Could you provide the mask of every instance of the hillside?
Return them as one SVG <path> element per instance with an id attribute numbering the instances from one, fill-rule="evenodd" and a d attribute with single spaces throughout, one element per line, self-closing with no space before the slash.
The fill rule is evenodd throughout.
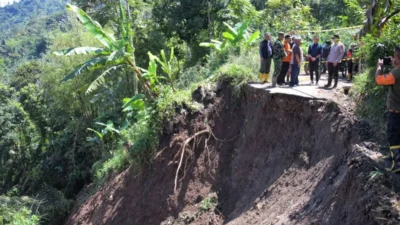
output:
<path id="1" fill-rule="evenodd" d="M 362 134 L 362 125 L 342 104 L 351 101 L 341 93 L 336 93 L 344 103 L 335 102 L 331 91 L 324 94 L 328 99 L 303 96 L 300 90 L 296 96 L 283 90 L 276 93 L 254 85 L 245 87 L 239 100 L 233 100 L 228 85 L 217 89 L 199 88 L 194 94 L 196 100 L 201 100 L 207 95 L 215 97 L 199 102 L 207 105 L 206 109 L 186 114 L 182 113 L 171 121 L 172 129 L 161 137 L 159 150 L 155 154 L 154 163 L 136 176 L 133 168 L 129 168 L 111 179 L 96 193 L 84 202 L 75 206 L 65 225 L 88 224 L 121 225 L 141 224 L 152 225 L 245 225 L 249 224 L 266 225 L 324 224 L 329 225 L 359 225 L 398 224 L 399 208 L 391 208 L 396 194 L 391 193 L 392 185 L 399 185 L 398 180 L 385 176 L 372 177 L 369 172 L 380 166 L 370 157 L 379 154 L 375 145 L 368 142 L 369 138 Z M 88 190 L 84 190 L 80 197 L 87 197 Z M 181 168 L 177 178 L 175 173 Z M 383 219 L 388 223 L 381 223 Z"/>
<path id="2" fill-rule="evenodd" d="M 400 2 L 396 0 L 363 1 L 359 0 L 217 0 L 213 1 L 173 0 L 73 0 L 23 0 L 0 8 L 0 203 L 0 225 L 28 225 L 159 225 L 286 224 L 317 225 L 399 224 L 399 174 L 386 171 L 381 159 L 390 151 L 386 126 L 389 113 L 384 103 L 389 88 L 377 85 L 374 75 L 378 59 L 393 55 L 400 32 Z M 329 51 L 329 41 L 336 43 L 329 54 L 336 55 L 326 71 L 317 59 L 320 50 Z M 289 72 L 290 60 L 301 61 L 303 49 L 303 61 Z M 398 54 L 393 63 L 400 68 L 400 49 Z M 384 66 L 385 72 L 395 68 L 393 64 Z M 271 51 L 267 46 L 268 41 L 275 44 Z M 285 56 L 287 61 L 280 66 L 280 59 Z M 307 56 L 309 45 L 313 50 Z M 383 75 L 379 82 L 387 81 Z"/>
<path id="3" fill-rule="evenodd" d="M 53 30 L 60 29 L 60 27 L 67 27 L 59 22 L 66 19 L 64 10 L 65 0 L 22 0 L 0 8 L 0 19 L 3 23 L 0 23 L 0 30 L 2 31 L 0 35 L 0 68 L 9 68 L 14 66 L 24 59 L 31 59 L 36 58 L 45 53 L 48 40 L 47 33 Z M 59 12 L 58 16 L 53 14 Z"/>

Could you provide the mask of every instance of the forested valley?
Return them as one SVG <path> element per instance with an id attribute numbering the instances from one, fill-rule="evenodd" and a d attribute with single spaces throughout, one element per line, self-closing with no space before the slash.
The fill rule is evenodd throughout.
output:
<path id="1" fill-rule="evenodd" d="M 177 132 L 175 121 L 183 115 L 200 115 L 215 103 L 205 103 L 208 97 L 214 98 L 213 94 L 206 94 L 196 101 L 196 93 L 211 89 L 219 89 L 229 86 L 231 106 L 239 108 L 247 82 L 258 82 L 260 58 L 259 45 L 268 31 L 275 40 L 279 32 L 291 33 L 302 36 L 304 53 L 312 42 L 314 35 L 318 35 L 322 44 L 338 32 L 347 49 L 353 42 L 357 47 L 356 57 L 361 61 L 361 72 L 354 77 L 349 99 L 355 104 L 353 113 L 368 129 L 371 142 L 381 145 L 382 152 L 386 153 L 386 107 L 384 102 L 388 88 L 376 86 L 374 78 L 376 63 L 379 58 L 393 55 L 394 47 L 400 45 L 400 2 L 395 0 L 156 0 L 23 0 L 0 8 L 0 224 L 21 225 L 64 225 L 73 209 L 83 204 L 113 178 L 126 171 L 140 177 L 157 171 L 157 158 L 169 149 L 163 140 Z M 171 181 L 176 190 L 184 180 L 186 173 L 178 173 L 182 163 L 186 172 L 191 165 L 186 160 L 185 148 L 192 140 L 187 139 L 187 143 L 183 140 L 174 159 L 173 173 Z M 384 209 L 391 215 L 381 220 L 382 224 L 400 224 L 392 209 L 400 210 L 398 198 L 390 209 Z M 200 201 L 203 212 L 221 205 L 212 197 Z M 364 173 L 372 179 L 382 179 L 387 175 L 375 168 Z M 214 134 L 208 129 L 215 124 L 205 116 L 203 121 L 209 140 Z M 196 140 L 196 131 L 188 129 L 188 138 L 193 137 L 195 142 L 205 141 L 200 137 Z M 149 218 L 142 223 L 128 222 L 120 224 L 158 224 Z M 140 190 L 130 190 L 139 196 L 153 194 Z M 235 159 L 237 148 L 232 148 L 234 152 L 226 154 L 227 158 Z M 94 222 L 90 224 L 118 224 L 117 222 Z M 300 224 L 329 224 L 304 222 Z M 223 224 L 214 221 L 206 224 Z M 220 209 L 225 215 L 227 208 Z M 237 137 L 245 138 L 241 132 Z M 187 221 L 178 224 L 192 224 Z"/>

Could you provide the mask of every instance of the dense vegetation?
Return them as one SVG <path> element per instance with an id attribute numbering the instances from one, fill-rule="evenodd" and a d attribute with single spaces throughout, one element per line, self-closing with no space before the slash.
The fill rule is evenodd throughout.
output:
<path id="1" fill-rule="evenodd" d="M 237 86 L 236 90 L 240 92 L 240 85 L 255 78 L 258 68 L 258 44 L 263 32 L 298 31 L 310 42 L 315 30 L 363 25 L 365 9 L 373 7 L 385 7 L 384 3 L 372 6 L 369 1 L 353 0 L 302 1 L 280 0 L 210 0 L 206 1 L 174 0 L 145 1 L 139 0 L 120 1 L 110 0 L 77 0 L 72 2 L 83 10 L 69 4 L 66 10 L 62 0 L 23 0 L 19 3 L 0 9 L 1 24 L 0 45 L 0 137 L 0 168 L 0 224 L 59 224 L 67 214 L 77 195 L 89 183 L 100 184 L 110 174 L 131 166 L 134 171 L 139 171 L 150 163 L 165 122 L 174 116 L 177 106 L 195 109 L 202 107 L 191 101 L 190 95 L 192 90 L 203 82 L 228 80 Z M 374 67 L 377 55 L 389 54 L 399 35 L 399 17 L 395 14 L 383 28 L 370 23 L 368 30 L 384 30 L 378 39 L 374 31 L 364 38 L 361 55 L 367 58 L 368 66 Z M 360 114 L 380 125 L 383 117 L 368 117 L 371 112 L 383 116 L 384 106 L 381 102 L 386 89 L 374 87 L 372 77 L 366 73 L 357 78 L 357 91 L 355 95 L 360 101 Z M 400 8 L 396 2 L 387 0 L 391 5 L 390 9 L 378 8 L 372 12 L 382 12 L 376 17 L 394 13 Z M 352 29 L 341 33 L 347 45 L 352 41 L 357 29 Z M 320 33 L 323 40 L 329 38 L 333 32 Z"/>

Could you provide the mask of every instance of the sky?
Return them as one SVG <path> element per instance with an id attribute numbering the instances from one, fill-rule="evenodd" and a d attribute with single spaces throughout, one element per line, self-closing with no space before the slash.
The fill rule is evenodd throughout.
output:
<path id="1" fill-rule="evenodd" d="M 3 7 L 7 5 L 12 4 L 16 2 L 18 2 L 21 0 L 0 0 L 0 7 Z"/>

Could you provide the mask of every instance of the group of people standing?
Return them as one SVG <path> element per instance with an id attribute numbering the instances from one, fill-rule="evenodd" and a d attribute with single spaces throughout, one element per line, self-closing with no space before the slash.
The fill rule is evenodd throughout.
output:
<path id="1" fill-rule="evenodd" d="M 260 82 L 263 83 L 269 82 L 270 72 L 272 60 L 274 61 L 274 72 L 272 76 L 272 86 L 275 87 L 278 85 L 289 84 L 290 87 L 299 86 L 299 77 L 301 66 L 304 60 L 302 47 L 302 40 L 300 36 L 285 35 L 284 33 L 280 32 L 278 34 L 278 38 L 273 44 L 270 33 L 266 33 L 265 38 L 260 45 L 260 51 L 261 64 L 259 78 Z M 328 83 L 323 87 L 327 88 L 331 87 L 336 88 L 338 84 L 340 66 L 345 52 L 345 47 L 340 41 L 340 36 L 336 34 L 332 36 L 333 46 L 329 40 L 324 47 L 319 42 L 319 36 L 314 36 L 312 44 L 308 47 L 307 57 L 306 57 L 309 64 L 310 80 L 310 85 L 318 85 L 320 78 L 320 62 L 326 63 L 328 71 Z M 351 79 L 351 72 L 350 69 L 348 79 Z M 314 72 L 315 74 L 315 84 L 314 81 Z"/>

